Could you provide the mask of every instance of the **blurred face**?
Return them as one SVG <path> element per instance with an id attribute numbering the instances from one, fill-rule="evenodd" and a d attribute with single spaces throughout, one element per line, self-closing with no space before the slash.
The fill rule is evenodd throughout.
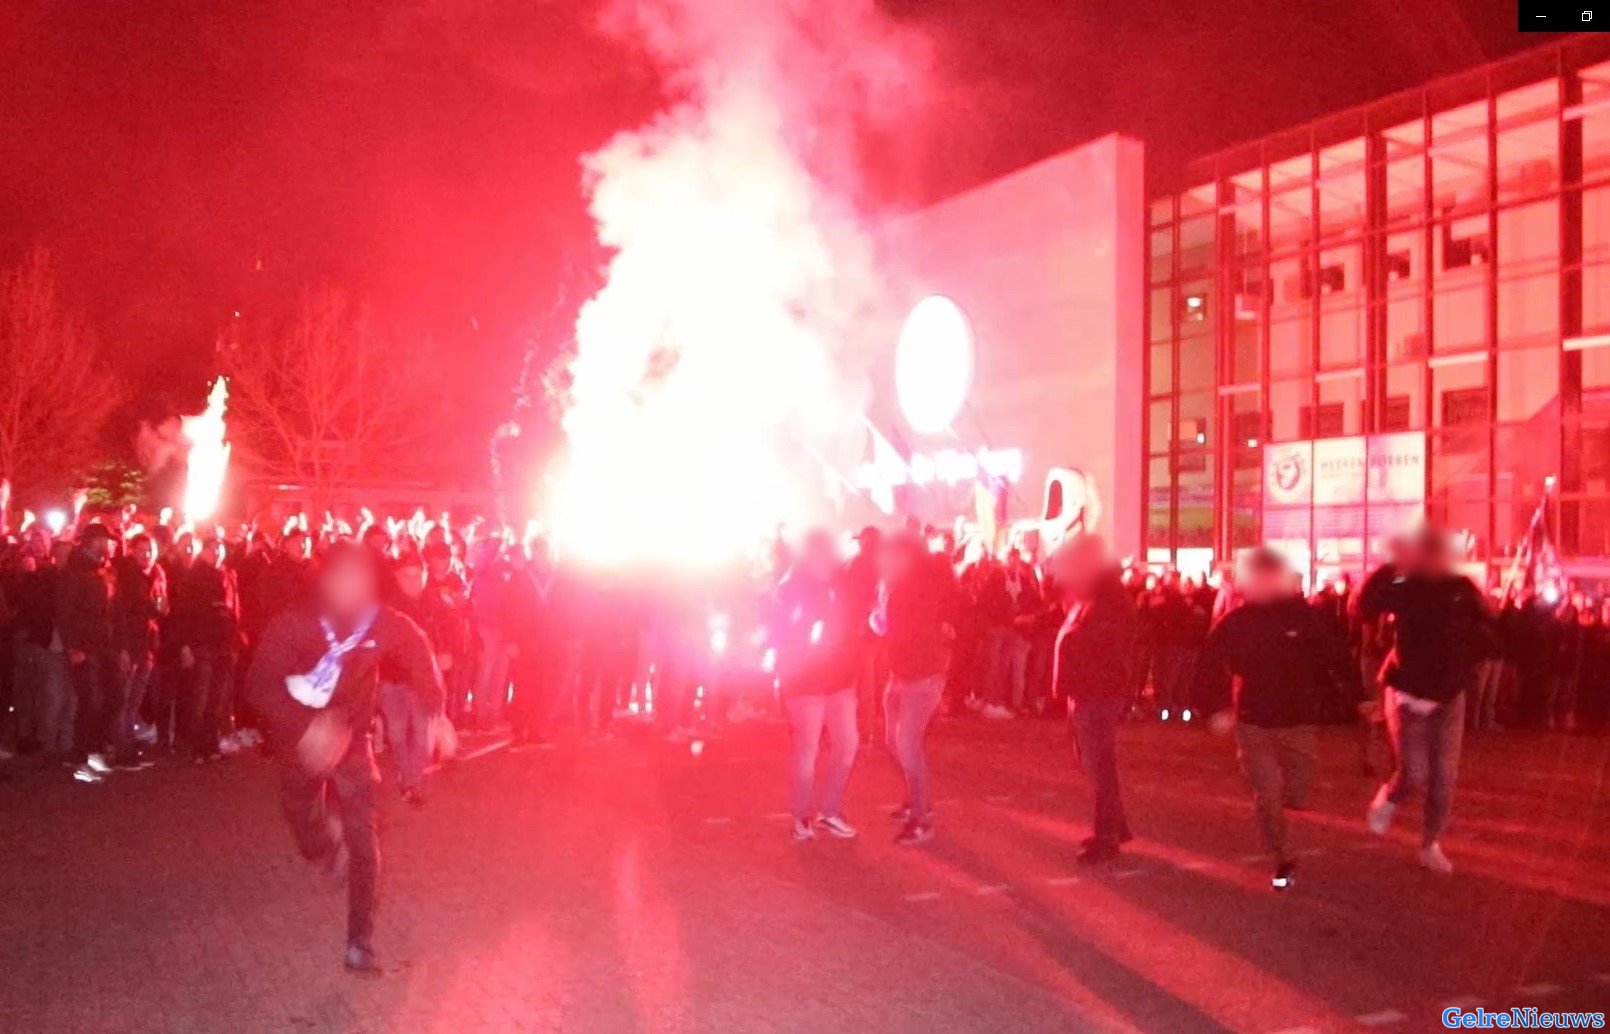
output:
<path id="1" fill-rule="evenodd" d="M 131 556 L 141 570 L 148 571 L 153 567 L 157 558 L 157 548 L 154 540 L 147 538 L 142 538 L 136 540 L 131 546 Z"/>
<path id="2" fill-rule="evenodd" d="M 912 550 L 897 543 L 892 543 L 882 546 L 878 556 L 880 572 L 884 580 L 891 582 L 899 581 L 911 572 L 915 559 Z"/>
<path id="3" fill-rule="evenodd" d="M 1292 581 L 1289 572 L 1276 567 L 1250 567 L 1237 581 L 1245 598 L 1254 603 L 1264 603 L 1277 601 L 1291 595 Z"/>
<path id="4" fill-rule="evenodd" d="M 416 597 L 423 591 L 425 580 L 425 572 L 423 567 L 416 564 L 409 564 L 396 568 L 395 573 L 395 578 L 398 588 L 406 595 L 410 597 Z"/>
<path id="5" fill-rule="evenodd" d="M 319 585 L 321 600 L 326 611 L 337 618 L 353 618 L 373 607 L 379 598 L 373 568 L 352 558 L 327 566 L 321 576 Z"/>
<path id="6" fill-rule="evenodd" d="M 108 539 L 98 538 L 89 541 L 85 546 L 85 553 L 96 562 L 103 562 L 111 556 L 112 550 L 112 543 Z"/>
<path id="7" fill-rule="evenodd" d="M 285 537 L 281 545 L 282 552 L 287 558 L 295 560 L 308 560 L 311 555 L 311 539 L 306 533 L 294 532 Z"/>

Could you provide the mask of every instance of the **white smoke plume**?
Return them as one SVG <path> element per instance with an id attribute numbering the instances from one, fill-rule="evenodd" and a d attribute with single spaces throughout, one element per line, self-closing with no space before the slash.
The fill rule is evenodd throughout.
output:
<path id="1" fill-rule="evenodd" d="M 569 463 L 552 481 L 549 513 L 560 545 L 595 559 L 716 562 L 762 540 L 780 524 L 816 516 L 866 399 L 856 355 L 881 288 L 857 203 L 857 141 L 876 117 L 897 117 L 921 91 L 923 49 L 882 21 L 872 0 L 641 0 L 617 3 L 607 14 L 606 29 L 639 44 L 661 65 L 677 103 L 646 126 L 619 135 L 584 162 L 599 241 L 613 251 L 602 290 L 581 308 L 563 425 L 569 446 Z"/>

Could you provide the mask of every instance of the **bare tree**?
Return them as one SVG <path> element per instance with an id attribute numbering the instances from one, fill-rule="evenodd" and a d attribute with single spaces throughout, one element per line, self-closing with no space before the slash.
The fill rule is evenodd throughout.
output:
<path id="1" fill-rule="evenodd" d="M 224 347 L 230 394 L 228 414 L 229 437 L 245 467 L 257 477 L 299 484 L 317 495 L 353 483 L 404 478 L 420 470 L 432 420 L 432 407 L 442 396 L 422 341 L 395 335 L 377 325 L 367 307 L 353 302 L 339 291 L 325 289 L 304 294 L 293 317 L 280 326 L 264 326 L 238 334 Z"/>
<path id="2" fill-rule="evenodd" d="M 51 254 L 38 248 L 15 267 L 0 271 L 0 436 L 0 479 L 10 479 L 22 500 L 47 492 L 58 492 L 72 486 L 80 472 L 95 458 L 106 418 L 121 398 L 120 386 L 106 367 L 100 348 L 80 316 L 61 303 Z"/>

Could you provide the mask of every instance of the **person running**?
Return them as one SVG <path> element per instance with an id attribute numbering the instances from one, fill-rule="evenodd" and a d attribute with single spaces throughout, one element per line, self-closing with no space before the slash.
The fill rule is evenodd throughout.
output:
<path id="1" fill-rule="evenodd" d="M 1139 645 L 1137 610 L 1102 539 L 1085 533 L 1064 541 L 1051 559 L 1055 581 L 1066 596 L 1070 608 L 1056 640 L 1053 679 L 1054 693 L 1068 702 L 1068 713 L 1080 763 L 1094 786 L 1093 835 L 1085 840 L 1077 860 L 1084 865 L 1116 859 L 1122 843 L 1132 839 L 1121 798 L 1116 761 L 1117 730 L 1133 701 Z"/>
<path id="2" fill-rule="evenodd" d="M 907 788 L 906 801 L 893 816 L 904 824 L 895 842 L 911 847 L 932 840 L 931 795 L 923 742 L 926 730 L 942 698 L 954 626 L 955 590 L 945 571 L 930 562 L 924 543 L 907 533 L 893 538 L 881 549 L 882 580 L 870 622 L 872 630 L 884 639 L 890 676 L 884 698 L 886 743 L 901 769 Z"/>
<path id="3" fill-rule="evenodd" d="M 1208 635 L 1191 698 L 1216 733 L 1234 732 L 1238 758 L 1250 789 L 1262 839 L 1275 867 L 1271 887 L 1278 892 L 1291 886 L 1295 869 L 1285 812 L 1304 808 L 1316 760 L 1316 726 L 1337 717 L 1339 701 L 1367 711 L 1360 674 L 1334 621 L 1302 599 L 1297 578 L 1281 554 L 1262 547 L 1244 557 L 1238 577 L 1244 603 L 1224 616 Z"/>
<path id="4" fill-rule="evenodd" d="M 398 611 L 381 605 L 378 563 L 370 549 L 340 541 L 326 553 L 313 604 L 284 611 L 268 624 L 248 674 L 247 688 L 280 759 L 282 808 L 303 858 L 319 863 L 331 881 L 347 879 L 348 917 L 344 965 L 359 973 L 379 972 L 372 939 L 380 859 L 375 814 L 376 773 L 370 731 L 378 705 L 380 670 L 394 666 L 414 694 L 419 713 L 429 716 L 431 745 L 452 743 L 442 715 L 444 692 L 429 643 L 416 625 Z"/>
<path id="5" fill-rule="evenodd" d="M 1396 754 L 1396 769 L 1367 808 L 1367 823 L 1372 832 L 1384 836 L 1400 803 L 1422 792 L 1426 795 L 1420 861 L 1429 870 L 1445 874 L 1453 869 L 1439 842 L 1451 811 L 1463 731 L 1466 694 L 1474 684 L 1478 663 L 1494 651 L 1491 622 L 1482 594 L 1470 580 L 1452 570 L 1449 544 L 1440 529 L 1427 527 L 1406 544 L 1396 578 L 1376 581 L 1360 598 L 1360 615 L 1367 621 L 1391 620 L 1395 642 L 1383 665 L 1380 680 L 1385 689 L 1386 726 Z"/>
<path id="6" fill-rule="evenodd" d="M 859 744 L 854 679 L 849 651 L 852 640 L 846 617 L 850 613 L 834 584 L 840 565 L 833 539 L 827 531 L 810 531 L 775 594 L 770 632 L 779 689 L 791 728 L 790 803 L 795 841 L 813 840 L 817 827 L 835 838 L 850 839 L 858 833 L 843 817 L 843 795 Z M 824 730 L 828 739 L 828 754 L 819 795 L 816 789 L 818 762 Z"/>

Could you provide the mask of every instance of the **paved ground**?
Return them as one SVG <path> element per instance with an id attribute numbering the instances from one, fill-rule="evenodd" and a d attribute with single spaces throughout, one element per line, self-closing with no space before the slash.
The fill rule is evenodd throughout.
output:
<path id="1" fill-rule="evenodd" d="M 928 1031 L 1433 1029 L 1446 1002 L 1606 1009 L 1610 1004 L 1610 741 L 1504 733 L 1471 742 L 1449 853 L 1460 871 L 1440 879 L 1413 866 L 1407 829 L 1379 842 L 1361 832 L 1360 810 L 1369 792 L 1345 734 L 1326 738 L 1323 791 L 1296 828 L 1304 856 L 1297 890 L 1270 894 L 1227 742 L 1178 727 L 1126 729 L 1123 762 L 1138 840 L 1127 859 L 1098 873 L 1071 864 L 1089 804 L 1056 723 L 964 723 L 938 728 L 932 750 L 939 782 L 941 837 L 928 849 L 895 849 L 882 811 L 900 796 L 892 763 L 868 752 L 853 778 L 852 813 L 866 833 L 859 841 L 791 844 L 781 813 L 781 729 L 749 726 L 694 755 L 632 734 L 610 745 L 516 753 L 496 749 L 439 775 L 427 809 L 385 808 L 386 892 L 378 938 L 389 970 L 381 980 L 352 979 L 339 970 L 342 900 L 310 880 L 277 817 L 268 765 L 251 757 L 208 768 L 158 767 L 92 788 L 13 769 L 0 794 L 0 1030 L 39 1032 L 224 1031 Z"/>

